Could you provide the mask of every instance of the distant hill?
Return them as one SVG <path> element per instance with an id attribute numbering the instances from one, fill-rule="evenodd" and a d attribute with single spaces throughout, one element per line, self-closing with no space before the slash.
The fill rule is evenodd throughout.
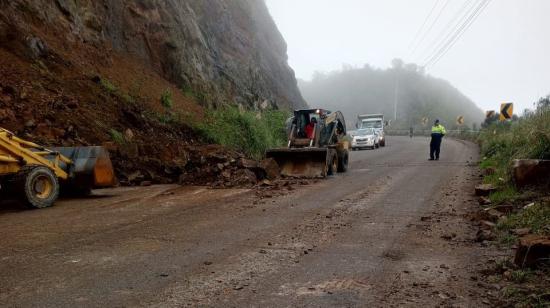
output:
<path id="1" fill-rule="evenodd" d="M 413 126 L 420 128 L 423 117 L 427 117 L 431 123 L 435 118 L 439 118 L 448 128 L 456 128 L 456 118 L 464 115 L 466 127 L 479 127 L 484 118 L 483 112 L 467 97 L 445 80 L 432 77 L 425 74 L 416 64 L 404 64 L 401 60 L 395 59 L 391 69 L 376 69 L 367 65 L 362 68 L 356 68 L 346 67 L 339 71 L 328 73 L 316 73 L 312 81 L 299 80 L 299 86 L 304 97 L 310 106 L 318 106 L 331 110 L 341 110 L 346 117 L 348 128 L 354 126 L 357 114 L 374 113 L 384 113 L 387 119 L 392 119 L 392 128 L 403 129 Z M 397 92 L 397 120 L 394 122 L 394 102 Z"/>

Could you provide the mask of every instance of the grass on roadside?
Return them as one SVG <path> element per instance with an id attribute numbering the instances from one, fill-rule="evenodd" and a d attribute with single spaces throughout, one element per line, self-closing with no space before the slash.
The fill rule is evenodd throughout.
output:
<path id="1" fill-rule="evenodd" d="M 518 198 L 520 197 L 520 193 L 518 192 L 516 188 L 511 185 L 506 185 L 500 189 L 492 193 L 491 193 L 489 197 L 493 205 L 494 204 L 500 204 L 504 202 L 513 202 Z"/>
<path id="2" fill-rule="evenodd" d="M 497 230 L 506 231 L 523 228 L 530 228 L 534 234 L 546 235 L 550 235 L 550 204 L 547 202 L 539 202 L 515 214 L 509 216 L 497 224 Z"/>
<path id="3" fill-rule="evenodd" d="M 538 308 L 546 308 L 550 306 L 550 291 L 546 290 L 537 290 L 536 289 L 534 293 L 533 290 L 529 290 L 515 286 L 509 286 L 502 289 L 501 294 L 504 298 L 512 303 L 514 303 L 513 307 Z"/>

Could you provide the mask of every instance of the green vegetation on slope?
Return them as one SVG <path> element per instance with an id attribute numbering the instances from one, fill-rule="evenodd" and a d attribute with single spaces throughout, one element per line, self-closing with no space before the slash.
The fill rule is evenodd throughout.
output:
<path id="1" fill-rule="evenodd" d="M 448 129 L 456 128 L 456 118 L 460 115 L 464 116 L 466 126 L 472 128 L 478 128 L 484 117 L 483 112 L 468 98 L 446 81 L 426 75 L 421 68 L 413 64 L 405 64 L 399 60 L 393 60 L 393 68 L 382 70 L 366 66 L 362 68 L 346 68 L 342 70 L 329 73 L 317 73 L 311 82 L 300 81 L 299 85 L 306 101 L 312 106 L 326 108 L 330 110 L 341 110 L 345 115 L 348 127 L 353 128 L 357 114 L 378 113 L 384 113 L 387 119 L 392 119 L 392 129 L 407 129 L 413 125 L 417 131 L 422 129 L 421 119 L 428 116 L 430 124 L 435 118 L 439 118 Z M 397 97 L 397 121 L 393 121 L 394 115 L 394 102 Z"/>
<path id="2" fill-rule="evenodd" d="M 207 141 L 223 145 L 236 150 L 244 152 L 247 155 L 256 158 L 261 158 L 264 154 L 266 149 L 284 145 L 287 140 L 285 124 L 285 120 L 289 117 L 289 113 L 285 111 L 269 110 L 261 112 L 241 110 L 235 107 L 227 107 L 223 108 L 209 110 L 206 114 L 206 118 L 200 123 L 194 124 L 194 127 L 204 136 Z"/>

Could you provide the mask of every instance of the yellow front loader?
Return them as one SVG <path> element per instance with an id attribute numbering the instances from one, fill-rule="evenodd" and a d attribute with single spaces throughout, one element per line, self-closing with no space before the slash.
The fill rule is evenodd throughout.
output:
<path id="1" fill-rule="evenodd" d="M 266 151 L 266 157 L 274 159 L 278 164 L 281 170 L 281 175 L 288 177 L 309 178 L 323 178 L 329 175 L 333 175 L 339 172 L 346 172 L 348 167 L 349 155 L 349 142 L 345 139 L 346 133 L 346 126 L 343 114 L 339 111 L 333 112 L 321 109 L 307 109 L 303 110 L 296 110 L 293 117 L 287 120 L 288 128 L 288 145 L 284 148 L 280 148 L 270 149 Z M 309 124 L 313 128 L 310 135 L 306 132 L 306 128 Z"/>
<path id="2" fill-rule="evenodd" d="M 61 186 L 69 193 L 76 194 L 89 193 L 92 188 L 107 187 L 113 186 L 116 181 L 112 164 L 107 151 L 101 147 L 69 147 L 48 149 L 36 144 L 19 138 L 7 130 L 0 128 L 0 192 L 10 197 L 15 197 L 31 208 L 42 208 L 51 206 L 58 198 Z"/>

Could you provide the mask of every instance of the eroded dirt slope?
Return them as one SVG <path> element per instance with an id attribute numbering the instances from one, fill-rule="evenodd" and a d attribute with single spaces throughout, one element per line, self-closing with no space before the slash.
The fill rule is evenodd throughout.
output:
<path id="1" fill-rule="evenodd" d="M 0 2 L 0 125 L 22 137 L 47 146 L 105 145 L 110 151 L 120 180 L 124 183 L 139 183 L 145 181 L 160 183 L 177 182 L 181 174 L 186 174 L 185 183 L 208 184 L 220 179 L 223 171 L 231 171 L 230 176 L 244 179 L 251 174 L 236 174 L 236 162 L 242 155 L 214 146 L 205 146 L 188 122 L 201 122 L 204 105 L 222 105 L 231 102 L 255 108 L 259 105 L 275 107 L 299 106 L 303 103 L 296 87 L 293 74 L 286 64 L 286 46 L 261 1 L 238 1 L 227 3 L 220 1 L 46 1 L 19 0 Z"/>

